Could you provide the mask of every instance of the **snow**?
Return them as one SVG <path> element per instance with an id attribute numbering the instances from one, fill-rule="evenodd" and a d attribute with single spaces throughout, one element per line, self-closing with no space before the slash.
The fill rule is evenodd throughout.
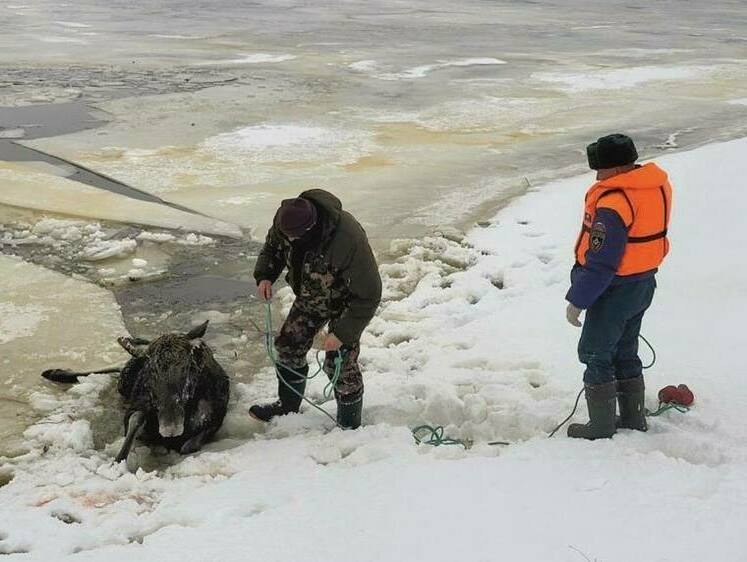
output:
<path id="1" fill-rule="evenodd" d="M 56 21 L 52 23 L 54 23 L 63 27 L 71 28 L 76 29 L 85 28 L 89 28 L 93 26 L 79 22 Z"/>
<path id="2" fill-rule="evenodd" d="M 359 72 L 366 73 L 374 71 L 378 65 L 377 61 L 373 60 L 362 60 L 349 64 L 349 68 L 354 71 Z"/>
<path id="3" fill-rule="evenodd" d="M 22 128 L 0 128 L 0 139 L 20 139 L 24 137 L 27 132 Z"/>
<path id="4" fill-rule="evenodd" d="M 353 162 L 365 152 L 370 142 L 368 134 L 361 131 L 338 130 L 313 125 L 263 124 L 245 127 L 208 138 L 202 144 L 201 148 L 213 154 L 217 154 L 226 159 L 250 159 L 261 162 L 283 162 L 310 161 L 320 159 L 339 158 L 341 162 Z"/>
<path id="5" fill-rule="evenodd" d="M 488 57 L 478 57 L 454 60 L 440 60 L 434 63 L 416 66 L 399 72 L 381 72 L 372 74 L 372 76 L 378 79 L 391 81 L 419 79 L 426 77 L 433 72 L 442 69 L 454 67 L 491 66 L 508 64 L 507 62 L 496 58 Z M 347 65 L 351 70 L 364 73 L 371 73 L 380 68 L 376 60 L 363 60 Z"/>
<path id="6" fill-rule="evenodd" d="M 71 37 L 49 36 L 45 36 L 43 37 L 39 37 L 38 40 L 45 43 L 60 44 L 75 44 L 86 45 L 90 44 L 89 42 L 84 40 Z"/>
<path id="7" fill-rule="evenodd" d="M 250 403 L 272 397 L 276 386 L 271 370 L 264 367 L 252 384 L 235 384 L 231 408 L 217 440 L 195 456 L 155 455 L 140 446 L 135 453 L 141 469 L 132 473 L 110 461 L 118 443 L 101 450 L 90 449 L 89 431 L 78 414 L 91 406 L 112 378 L 99 374 L 68 393 L 46 420 L 57 434 L 33 428 L 27 434 L 32 452 L 0 469 L 15 471 L 15 478 L 0 491 L 0 551 L 30 551 L 8 560 L 222 560 L 296 560 L 561 561 L 700 560 L 742 561 L 747 543 L 742 527 L 747 510 L 747 430 L 743 421 L 747 390 L 736 362 L 743 345 L 743 320 L 747 307 L 747 272 L 741 256 L 746 240 L 742 216 L 747 197 L 738 180 L 747 174 L 747 138 L 658 158 L 676 188 L 671 256 L 660 274 L 658 293 L 643 330 L 659 351 L 659 362 L 648 374 L 648 407 L 656 407 L 655 392 L 665 384 L 687 383 L 696 393 L 695 407 L 687 414 L 671 412 L 652 420 L 648 434 L 621 430 L 611 441 L 583 442 L 545 435 L 567 414 L 581 385 L 581 370 L 574 353 L 579 332 L 565 323 L 564 298 L 584 192 L 593 179 L 590 174 L 540 186 L 506 207 L 491 221 L 461 237 L 456 231 L 393 245 L 394 262 L 383 265 L 386 301 L 364 337 L 362 358 L 367 386 L 363 429 L 349 433 L 330 428 L 330 422 L 309 408 L 264 427 L 245 415 Z M 414 446 L 409 430 L 422 423 L 443 424 L 448 435 L 474 441 L 473 448 Z M 325 381 L 313 380 L 307 394 L 319 401 Z M 291 301 L 286 289 L 276 297 L 276 314 Z M 486 445 L 495 439 L 514 443 L 506 447 Z"/>
<path id="8" fill-rule="evenodd" d="M 295 55 L 285 54 L 280 54 L 276 55 L 265 53 L 259 53 L 245 54 L 239 54 L 239 58 L 224 60 L 213 61 L 197 64 L 202 65 L 243 64 L 260 64 L 282 62 L 293 60 L 297 58 Z"/>
<path id="9" fill-rule="evenodd" d="M 578 93 L 597 90 L 613 90 L 629 88 L 655 81 L 672 81 L 693 79 L 711 74 L 720 70 L 717 66 L 642 66 L 630 68 L 604 69 L 595 68 L 583 73 L 568 73 L 554 72 L 534 73 L 531 78 L 553 84 L 559 89 L 568 93 Z"/>
<path id="10" fill-rule="evenodd" d="M 61 214 L 70 216 L 91 218 L 126 223 L 130 223 L 240 238 L 241 232 L 238 226 L 220 220 L 181 211 L 159 204 L 136 200 L 82 184 L 65 178 L 38 172 L 19 164 L 0 163 L 0 182 L 4 186 L 0 192 L 0 204 Z"/>
<path id="11" fill-rule="evenodd" d="M 85 261 L 100 261 L 112 258 L 125 256 L 135 251 L 137 247 L 137 241 L 130 239 L 124 239 L 122 240 L 101 240 L 96 243 L 91 245 L 84 251 L 82 256 Z"/>
<path id="12" fill-rule="evenodd" d="M 140 240 L 155 242 L 157 243 L 172 242 L 176 240 L 176 237 L 172 234 L 160 232 L 149 232 L 145 231 L 138 234 L 137 239 Z"/>

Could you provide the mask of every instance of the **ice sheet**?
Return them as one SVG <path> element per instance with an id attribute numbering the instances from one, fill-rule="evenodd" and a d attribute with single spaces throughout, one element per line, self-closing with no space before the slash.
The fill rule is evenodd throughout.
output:
<path id="1" fill-rule="evenodd" d="M 119 309 L 110 292 L 87 282 L 71 278 L 8 256 L 0 255 L 0 375 L 3 379 L 3 389 L 12 389 L 12 397 L 0 395 L 0 457 L 19 444 L 9 437 L 17 438 L 25 422 L 37 415 L 28 403 L 34 396 L 45 397 L 53 401 L 57 389 L 39 377 L 42 371 L 49 368 L 64 368 L 81 369 L 103 367 L 124 359 L 124 355 L 115 338 L 126 334 Z"/>
<path id="2" fill-rule="evenodd" d="M 0 162 L 0 204 L 73 216 L 144 225 L 232 237 L 241 237 L 241 230 L 236 226 L 219 220 L 180 211 L 161 205 L 138 201 L 97 189 L 60 177 L 36 172 L 21 165 Z"/>

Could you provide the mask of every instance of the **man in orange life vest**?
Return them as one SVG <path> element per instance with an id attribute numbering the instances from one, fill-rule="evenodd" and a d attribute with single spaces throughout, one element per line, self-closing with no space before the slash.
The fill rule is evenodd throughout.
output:
<path id="1" fill-rule="evenodd" d="M 569 437 L 591 439 L 612 437 L 618 427 L 646 431 L 642 366 L 638 353 L 638 339 L 644 314 L 651 304 L 656 286 L 655 275 L 669 250 L 667 231 L 671 211 L 672 189 L 665 172 L 655 164 L 635 165 L 638 156 L 633 141 L 625 135 L 613 133 L 586 147 L 590 168 L 597 171 L 597 181 L 586 194 L 583 224 L 576 247 L 576 263 L 571 274 L 572 285 L 567 294 L 567 319 L 574 326 L 581 327 L 580 313 L 586 311 L 578 352 L 580 361 L 587 366 L 584 374 L 585 392 L 590 421 L 585 424 L 571 424 L 568 429 Z M 616 404 L 619 400 L 620 417 L 616 419 Z"/>

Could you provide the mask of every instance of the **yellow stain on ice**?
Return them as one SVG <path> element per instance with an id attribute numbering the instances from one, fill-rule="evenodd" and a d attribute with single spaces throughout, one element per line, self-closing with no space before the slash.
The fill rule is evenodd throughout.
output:
<path id="1" fill-rule="evenodd" d="M 374 154 L 361 157 L 353 163 L 347 164 L 342 167 L 349 172 L 362 172 L 371 169 L 395 166 L 396 164 L 393 160 L 382 154 Z"/>
<path id="2" fill-rule="evenodd" d="M 376 136 L 377 143 L 387 146 L 400 146 L 449 144 L 471 146 L 489 146 L 496 143 L 496 133 L 488 131 L 447 130 L 443 131 L 433 130 L 414 123 L 401 122 L 399 123 L 388 123 L 377 127 Z"/>
<path id="3" fill-rule="evenodd" d="M 325 164 L 325 161 L 307 160 L 288 160 L 286 161 L 265 161 L 258 164 L 262 166 L 268 166 L 284 170 L 302 170 L 316 168 Z"/>

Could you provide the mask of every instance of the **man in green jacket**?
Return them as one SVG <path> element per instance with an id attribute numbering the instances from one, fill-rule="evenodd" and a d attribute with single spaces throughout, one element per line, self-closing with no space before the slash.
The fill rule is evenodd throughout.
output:
<path id="1" fill-rule="evenodd" d="M 278 372 L 293 389 L 278 381 L 278 400 L 272 403 L 251 406 L 250 414 L 257 419 L 266 422 L 277 416 L 299 411 L 308 373 L 307 354 L 317 333 L 328 323 L 328 332 L 323 347 L 326 352 L 324 370 L 330 378 L 335 372 L 335 359 L 342 357 L 342 370 L 334 391 L 338 406 L 337 421 L 341 427 L 354 429 L 360 426 L 364 385 L 358 362 L 361 334 L 374 315 L 381 299 L 381 280 L 376 261 L 363 228 L 351 214 L 343 210 L 340 200 L 329 192 L 319 189 L 302 192 L 299 197 L 282 201 L 258 258 L 254 274 L 260 299 L 272 299 L 272 286 L 284 269 L 288 270 L 285 278 L 297 297 L 275 341 L 278 360 Z"/>

